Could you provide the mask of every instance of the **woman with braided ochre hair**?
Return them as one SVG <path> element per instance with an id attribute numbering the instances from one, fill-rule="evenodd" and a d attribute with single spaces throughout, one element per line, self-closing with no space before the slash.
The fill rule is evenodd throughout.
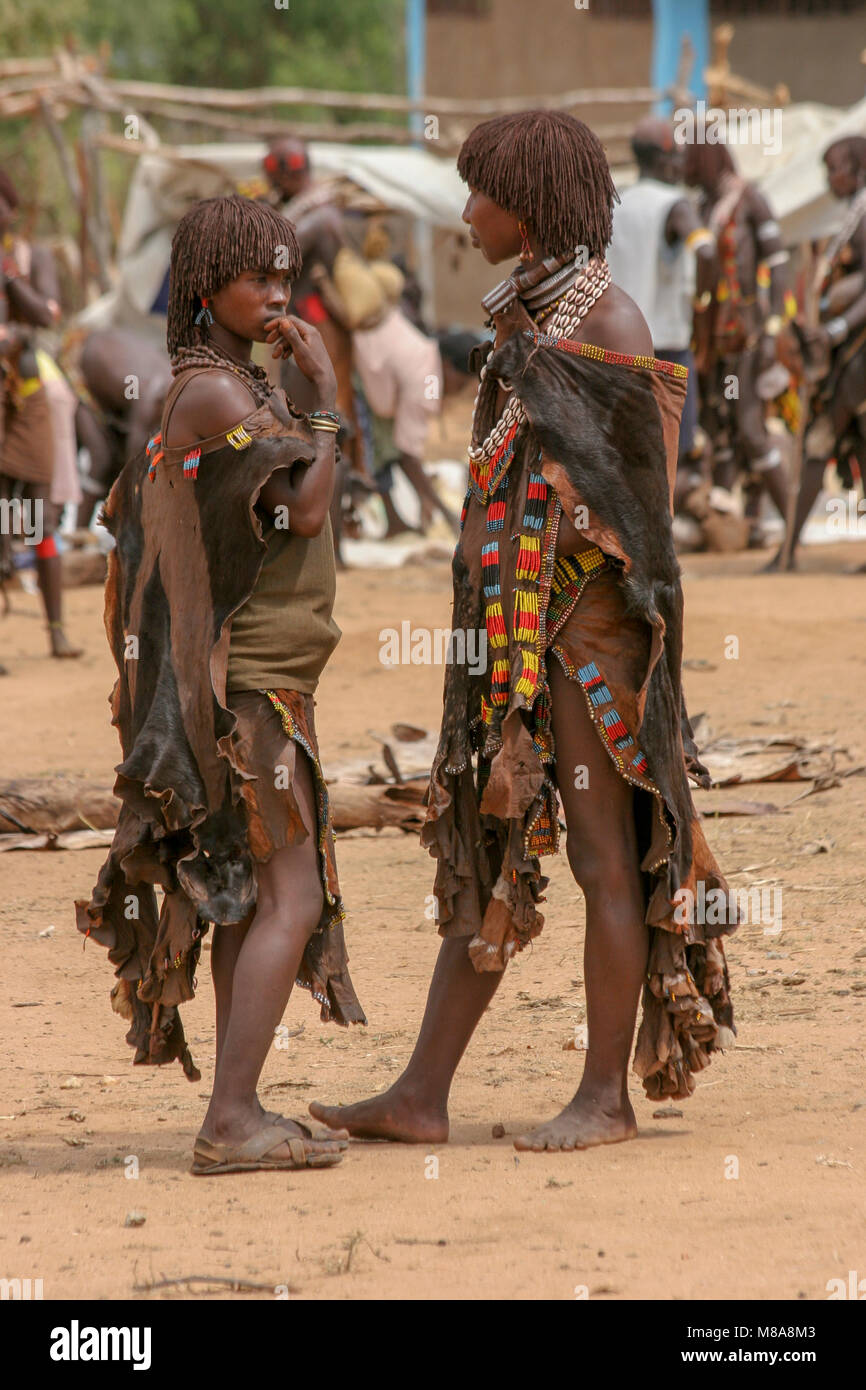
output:
<path id="1" fill-rule="evenodd" d="M 264 204 L 235 196 L 198 203 L 180 222 L 172 246 L 167 338 L 175 381 L 167 397 L 160 434 L 123 470 L 106 504 L 106 521 L 117 540 L 107 587 L 106 624 L 120 675 L 111 702 L 124 753 L 115 788 L 122 803 L 115 841 L 89 904 L 79 903 L 79 929 L 107 946 L 119 980 L 111 995 L 116 1010 L 129 1020 L 136 1062 L 160 1064 L 178 1058 L 191 1080 L 200 1079 L 185 1041 L 176 1005 L 192 996 L 203 931 L 215 923 L 212 963 L 217 1013 L 216 1066 L 211 1101 L 195 1147 L 193 1174 L 333 1165 L 342 1158 L 346 1137 L 263 1110 L 256 1086 L 294 982 L 307 986 L 320 1005 L 322 1021 L 365 1022 L 349 978 L 326 789 L 316 744 L 312 694 L 340 634 L 332 618 L 336 568 L 328 513 L 335 477 L 335 379 L 317 330 L 286 313 L 291 286 L 301 263 L 292 225 Z M 274 356 L 290 354 L 314 388 L 319 407 L 301 416 L 249 358 L 253 341 L 274 343 Z M 153 890 L 164 890 L 159 914 Z"/>
<path id="2" fill-rule="evenodd" d="M 712 889 L 725 891 L 693 808 L 686 773 L 703 782 L 681 696 L 682 596 L 669 519 L 686 368 L 653 359 L 649 331 L 634 303 L 611 283 L 604 255 L 610 236 L 614 190 L 602 147 L 587 126 L 565 114 L 537 111 L 493 119 L 475 128 L 462 147 L 457 166 L 470 191 L 463 215 L 474 244 L 493 265 L 520 255 L 517 269 L 484 299 L 497 336 L 481 374 L 470 449 L 470 484 L 454 563 L 453 630 L 485 629 L 488 667 L 482 676 L 457 663 L 447 668 L 441 738 L 431 775 L 423 840 L 438 861 L 435 891 L 442 942 L 415 1051 L 399 1081 L 381 1096 L 345 1107 L 310 1106 L 314 1116 L 358 1136 L 436 1143 L 448 1136 L 447 1098 L 454 1071 L 512 956 L 541 932 L 539 856 L 559 847 L 558 794 L 565 814 L 567 859 L 586 900 L 587 1056 L 576 1095 L 555 1119 L 516 1140 L 517 1149 L 571 1149 L 634 1138 L 637 1123 L 627 1092 L 627 1072 L 640 990 L 645 1004 L 634 1064 L 651 1098 L 688 1096 L 694 1075 L 732 1035 L 722 934 L 733 927 L 700 910 Z"/>

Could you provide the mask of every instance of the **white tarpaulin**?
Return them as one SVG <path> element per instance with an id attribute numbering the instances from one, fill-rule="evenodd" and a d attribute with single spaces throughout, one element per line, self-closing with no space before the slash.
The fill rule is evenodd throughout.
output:
<path id="1" fill-rule="evenodd" d="M 160 157 L 158 150 L 139 157 L 129 189 L 118 251 L 118 282 L 116 290 L 89 307 L 79 321 L 93 327 L 120 321 L 145 327 L 168 268 L 172 235 L 181 216 L 198 199 L 229 193 L 262 177 L 262 161 L 268 147 L 263 142 L 186 145 L 173 149 L 185 162 Z M 460 218 L 467 192 L 452 162 L 438 158 L 425 149 L 321 143 L 310 143 L 309 150 L 313 175 L 343 176 L 390 209 L 437 226 L 456 229 L 463 227 Z M 164 323 L 159 320 L 158 331 L 164 335 Z"/>
<path id="2" fill-rule="evenodd" d="M 116 290 L 89 307 L 79 321 L 94 327 L 113 322 L 152 328 L 161 339 L 165 322 L 148 314 L 165 278 L 173 232 L 180 217 L 197 199 L 229 192 L 261 178 L 264 142 L 200 144 L 176 147 L 171 161 L 154 152 L 140 156 L 129 189 L 118 253 L 118 282 Z M 765 115 L 764 139 L 751 139 L 732 147 L 738 169 L 761 187 L 778 219 L 788 246 L 830 235 L 840 226 L 845 207 L 828 192 L 822 154 L 832 140 L 849 133 L 866 135 L 866 100 L 847 110 L 802 102 Z M 467 191 L 452 161 L 438 158 L 426 149 L 313 142 L 309 147 L 314 174 L 345 177 L 387 207 L 434 226 L 459 230 Z M 614 170 L 617 185 L 624 188 L 634 179 L 634 170 Z"/>

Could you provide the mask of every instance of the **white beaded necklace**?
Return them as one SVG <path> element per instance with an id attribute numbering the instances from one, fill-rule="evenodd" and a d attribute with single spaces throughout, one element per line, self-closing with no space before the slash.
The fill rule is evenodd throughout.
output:
<path id="1" fill-rule="evenodd" d="M 579 325 L 610 284 L 610 271 L 605 259 L 594 256 L 580 273 L 551 316 L 545 332 L 553 338 L 571 337 Z M 485 439 L 477 444 L 471 443 L 468 450 L 470 460 L 476 463 L 490 459 L 502 445 L 509 432 L 527 417 L 518 396 L 511 394 L 501 415 Z M 481 369 L 479 387 L 473 407 L 472 437 L 474 438 L 479 403 L 487 374 L 487 363 Z"/>

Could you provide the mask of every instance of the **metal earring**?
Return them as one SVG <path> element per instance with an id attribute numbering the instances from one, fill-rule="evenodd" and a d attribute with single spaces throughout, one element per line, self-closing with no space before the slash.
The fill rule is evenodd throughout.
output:
<path id="1" fill-rule="evenodd" d="M 521 260 L 525 261 L 532 258 L 532 254 L 528 236 L 528 230 L 524 220 L 518 220 L 518 227 L 521 237 L 521 245 L 520 254 Z"/>
<path id="2" fill-rule="evenodd" d="M 202 307 L 195 319 L 195 325 L 203 324 L 206 328 L 214 322 L 213 316 L 209 308 L 207 299 L 202 299 Z"/>

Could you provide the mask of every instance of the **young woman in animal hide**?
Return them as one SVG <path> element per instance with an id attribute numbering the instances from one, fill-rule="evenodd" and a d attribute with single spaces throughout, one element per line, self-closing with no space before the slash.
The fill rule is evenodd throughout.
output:
<path id="1" fill-rule="evenodd" d="M 295 982 L 311 989 L 324 1021 L 365 1022 L 348 973 L 328 802 L 314 728 L 313 691 L 341 633 L 332 619 L 336 567 L 328 512 L 335 478 L 334 372 L 316 329 L 288 314 L 290 290 L 301 263 L 292 225 L 263 203 L 235 196 L 200 202 L 181 220 L 173 242 L 167 336 L 173 374 L 159 434 L 124 468 L 106 503 L 107 522 L 116 539 L 107 589 L 106 624 L 120 675 L 111 702 L 123 749 L 115 790 L 122 804 L 116 837 L 89 904 L 78 904 L 79 930 L 105 944 L 118 971 L 113 1007 L 132 1022 L 128 1037 L 140 1064 L 180 1059 L 189 1078 L 198 1080 L 176 1007 L 192 996 L 202 935 L 213 922 L 212 971 L 216 996 L 216 1062 L 211 1101 L 195 1146 L 193 1174 L 331 1165 L 342 1160 L 347 1136 L 265 1111 L 257 1096 L 257 1082 Z M 291 356 L 314 390 L 316 408 L 302 415 L 251 361 L 252 342 L 272 342 L 275 356 Z M 154 886 L 164 894 L 158 914 Z"/>
<path id="2" fill-rule="evenodd" d="M 456 1068 L 513 955 L 529 946 L 542 930 L 540 856 L 558 849 L 562 806 L 569 866 L 586 902 L 585 966 L 588 1042 L 584 1072 L 575 1095 L 556 1117 L 515 1139 L 518 1150 L 574 1149 L 631 1139 L 638 1132 L 626 1078 L 640 994 L 645 1004 L 634 1063 L 650 1099 L 687 1097 L 695 1088 L 694 1076 L 733 1035 L 722 935 L 733 925 L 690 908 L 724 885 L 698 823 L 686 777 L 709 781 L 697 758 L 681 694 L 682 596 L 669 516 L 686 369 L 653 358 L 649 331 L 634 303 L 611 283 L 604 255 L 610 237 L 613 185 L 601 144 L 587 126 L 567 115 L 542 111 L 492 119 L 473 130 L 460 152 L 458 168 L 470 191 L 463 215 L 475 247 L 494 265 L 520 257 L 516 270 L 484 299 L 496 337 L 481 373 L 470 451 L 470 483 L 454 563 L 453 630 L 481 628 L 487 635 L 487 669 L 482 676 L 459 664 L 447 667 L 441 740 L 432 770 L 423 840 L 438 862 L 434 891 L 442 942 L 417 1043 L 404 1073 L 386 1093 L 351 1106 L 311 1105 L 313 1115 L 356 1136 L 430 1143 L 448 1138 L 448 1091 Z"/>

